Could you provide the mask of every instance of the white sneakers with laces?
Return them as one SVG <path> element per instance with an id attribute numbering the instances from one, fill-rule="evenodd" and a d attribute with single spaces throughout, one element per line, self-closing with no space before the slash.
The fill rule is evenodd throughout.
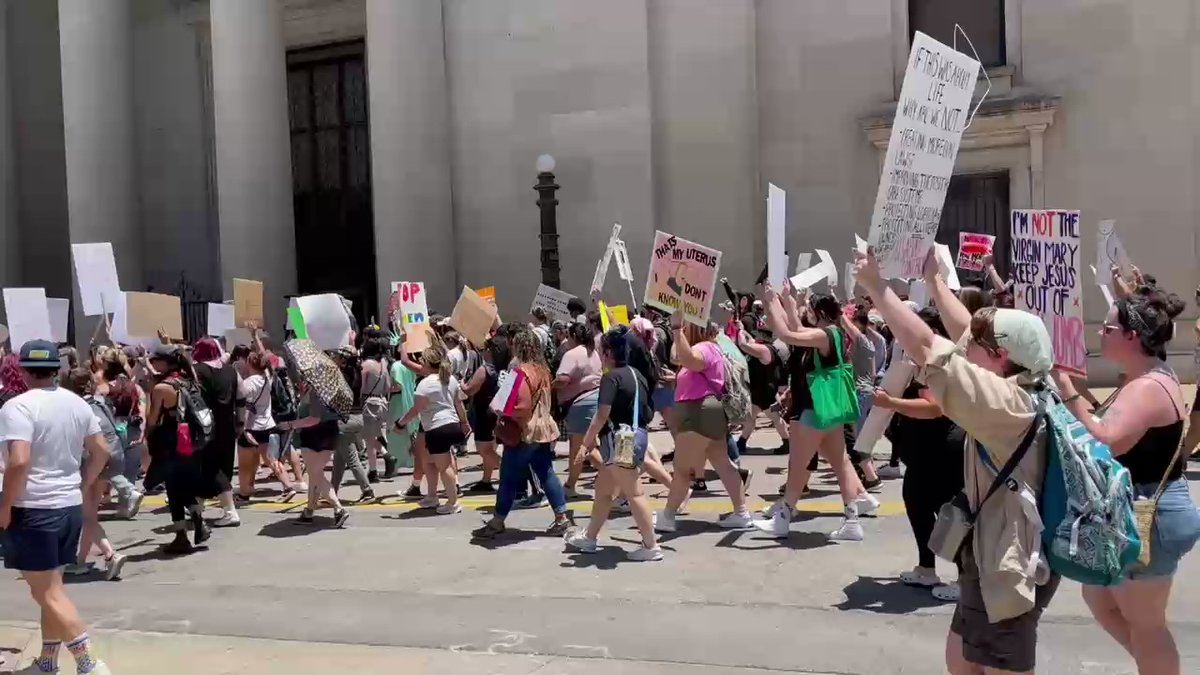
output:
<path id="1" fill-rule="evenodd" d="M 670 513 L 665 510 L 655 512 L 653 520 L 654 528 L 656 532 L 665 533 L 674 533 L 677 529 L 675 515 Z"/>

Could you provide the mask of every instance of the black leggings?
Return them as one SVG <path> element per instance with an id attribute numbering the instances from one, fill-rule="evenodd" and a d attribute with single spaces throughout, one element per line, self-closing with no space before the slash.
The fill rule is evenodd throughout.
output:
<path id="1" fill-rule="evenodd" d="M 928 542 L 933 530 L 939 508 L 963 489 L 963 479 L 961 471 L 956 471 L 953 465 L 949 468 L 926 461 L 907 465 L 902 488 L 902 497 L 918 551 L 919 566 L 932 569 L 935 565 L 935 557 L 928 547 Z"/>

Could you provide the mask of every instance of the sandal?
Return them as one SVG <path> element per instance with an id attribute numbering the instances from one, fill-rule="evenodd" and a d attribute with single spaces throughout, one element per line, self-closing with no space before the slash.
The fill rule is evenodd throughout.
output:
<path id="1" fill-rule="evenodd" d="M 952 583 L 939 586 L 932 589 L 932 594 L 935 599 L 946 602 L 957 602 L 960 597 L 960 586 L 956 583 Z"/>
<path id="2" fill-rule="evenodd" d="M 574 526 L 573 521 L 569 518 L 561 521 L 556 521 L 549 526 L 546 530 L 547 535 L 561 536 Z"/>
<path id="3" fill-rule="evenodd" d="M 934 589 L 943 585 L 940 579 L 934 571 L 917 567 L 910 571 L 903 572 L 899 575 L 899 579 L 903 584 L 908 586 L 929 589 Z"/>
<path id="4" fill-rule="evenodd" d="M 504 525 L 498 525 L 490 520 L 481 527 L 471 532 L 472 538 L 482 540 L 492 540 L 505 533 L 506 529 Z"/>

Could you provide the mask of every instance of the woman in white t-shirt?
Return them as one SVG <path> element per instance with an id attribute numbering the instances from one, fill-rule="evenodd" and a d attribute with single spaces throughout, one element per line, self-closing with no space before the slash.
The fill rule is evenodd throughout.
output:
<path id="1" fill-rule="evenodd" d="M 253 351 L 245 360 L 247 376 L 242 379 L 239 389 L 239 397 L 245 404 L 245 429 L 238 442 L 238 464 L 239 494 L 247 499 L 253 496 L 255 478 L 260 462 L 265 462 L 282 486 L 284 491 L 280 501 L 290 501 L 297 493 L 284 465 L 270 453 L 270 440 L 272 435 L 278 432 L 272 412 L 272 378 L 270 355 L 260 351 Z"/>
<path id="2" fill-rule="evenodd" d="M 457 477 L 452 454 L 454 447 L 466 442 L 470 429 L 459 382 L 451 373 L 451 363 L 442 347 L 430 347 L 422 353 L 422 364 L 435 372 L 421 379 L 416 388 L 413 405 L 405 415 L 394 424 L 401 429 L 419 414 L 425 439 L 425 447 L 430 460 L 425 472 L 427 495 L 419 504 L 422 508 L 436 508 L 439 514 L 446 515 L 461 512 L 461 507 L 458 503 Z M 446 504 L 439 505 L 437 486 L 439 475 L 447 498 Z"/>

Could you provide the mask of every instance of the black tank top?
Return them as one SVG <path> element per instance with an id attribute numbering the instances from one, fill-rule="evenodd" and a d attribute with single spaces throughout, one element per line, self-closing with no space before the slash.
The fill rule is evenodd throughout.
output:
<path id="1" fill-rule="evenodd" d="M 807 375 L 816 369 L 816 348 L 794 347 L 791 351 L 788 362 L 791 396 L 791 417 L 798 417 L 801 412 L 813 409 L 813 403 L 807 380 Z M 822 365 L 827 368 L 832 364 L 836 364 L 836 350 L 842 349 L 844 345 L 840 331 L 836 331 L 830 327 L 823 328 L 827 335 L 831 346 L 830 357 L 824 358 Z"/>
<path id="2" fill-rule="evenodd" d="M 1181 455 L 1178 461 L 1174 461 L 1184 433 L 1184 421 L 1181 415 L 1178 420 L 1170 425 L 1150 428 L 1145 433 L 1129 451 L 1117 457 L 1118 461 L 1129 470 L 1132 482 L 1136 485 L 1145 484 L 1157 485 L 1166 473 L 1168 482 L 1182 478 L 1186 456 Z M 1166 390 L 1165 384 L 1155 381 Z"/>

